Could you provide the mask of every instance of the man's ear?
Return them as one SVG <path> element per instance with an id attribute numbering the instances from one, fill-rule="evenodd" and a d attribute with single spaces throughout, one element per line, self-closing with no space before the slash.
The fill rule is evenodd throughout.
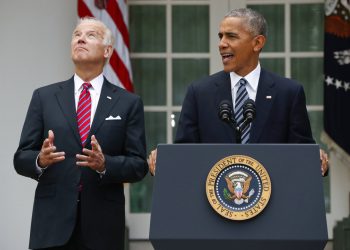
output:
<path id="1" fill-rule="evenodd" d="M 107 45 L 109 46 L 106 46 L 104 56 L 106 59 L 111 57 L 112 53 L 113 53 L 113 49 L 111 45 Z"/>
<path id="2" fill-rule="evenodd" d="M 259 52 L 261 51 L 265 44 L 266 40 L 265 36 L 261 35 L 259 35 L 255 37 L 254 40 L 254 51 Z"/>

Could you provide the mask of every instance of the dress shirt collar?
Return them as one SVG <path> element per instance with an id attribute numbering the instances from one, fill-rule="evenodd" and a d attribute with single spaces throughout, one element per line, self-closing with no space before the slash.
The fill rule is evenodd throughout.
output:
<path id="1" fill-rule="evenodd" d="M 97 76 L 97 77 L 90 81 L 90 83 L 92 86 L 92 90 L 94 90 L 98 95 L 101 91 L 104 79 L 102 72 L 101 74 Z M 75 93 L 80 93 L 82 89 L 82 86 L 85 81 L 83 81 L 76 73 L 74 76 L 74 85 Z"/>
<path id="2" fill-rule="evenodd" d="M 239 81 L 241 78 L 245 78 L 247 81 L 250 87 L 256 92 L 258 87 L 258 84 L 260 76 L 261 68 L 260 64 L 259 62 L 257 66 L 255 69 L 245 76 L 244 77 L 240 76 L 234 72 L 230 72 L 231 84 L 231 89 L 233 92 L 234 87 L 238 87 L 239 83 Z"/>

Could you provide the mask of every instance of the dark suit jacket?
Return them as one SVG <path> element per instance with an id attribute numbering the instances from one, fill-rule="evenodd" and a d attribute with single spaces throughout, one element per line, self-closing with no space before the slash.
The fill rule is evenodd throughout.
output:
<path id="1" fill-rule="evenodd" d="M 281 77 L 262 69 L 258 86 L 257 94 L 255 102 L 256 106 L 256 116 L 251 125 L 250 139 L 250 143 L 314 143 L 311 130 L 305 103 L 305 96 L 303 88 L 300 84 L 292 80 Z M 230 74 L 222 71 L 193 83 L 189 87 L 186 96 L 184 100 L 178 126 L 175 142 L 180 143 L 235 143 L 235 132 L 229 125 L 220 120 L 218 114 L 221 101 L 226 100 L 230 101 L 232 106 L 232 99 L 230 79 Z M 271 95 L 271 100 L 266 97 Z"/>
<path id="2" fill-rule="evenodd" d="M 90 139 L 91 135 L 95 135 L 105 156 L 106 173 L 101 179 L 98 173 L 88 168 L 76 167 L 76 154 L 83 152 L 77 126 L 74 93 L 74 81 L 72 77 L 71 79 L 40 88 L 34 91 L 23 128 L 19 145 L 14 157 L 14 164 L 16 171 L 20 174 L 37 180 L 38 184 L 36 188 L 32 219 L 30 242 L 29 248 L 43 248 L 62 245 L 66 243 L 70 237 L 75 225 L 77 213 L 78 185 L 82 183 L 81 199 L 80 206 L 82 237 L 85 244 L 92 249 L 123 249 L 125 217 L 123 183 L 139 181 L 144 177 L 148 169 L 146 158 L 143 105 L 140 98 L 104 80 L 98 105 L 92 124 L 87 148 L 91 148 Z M 58 151 L 64 151 L 67 157 L 64 161 L 49 166 L 39 178 L 36 169 L 36 160 L 44 140 L 50 129 L 54 131 L 55 138 L 54 143 Z M 121 120 L 105 120 L 110 116 L 115 117 L 119 115 Z"/>

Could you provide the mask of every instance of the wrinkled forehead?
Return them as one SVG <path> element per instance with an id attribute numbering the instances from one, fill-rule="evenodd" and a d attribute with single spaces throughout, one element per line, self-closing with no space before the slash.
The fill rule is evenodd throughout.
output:
<path id="1" fill-rule="evenodd" d="M 79 32 L 95 32 L 103 36 L 104 32 L 104 30 L 103 26 L 98 23 L 90 21 L 84 21 L 77 25 L 73 32 L 73 34 Z"/>

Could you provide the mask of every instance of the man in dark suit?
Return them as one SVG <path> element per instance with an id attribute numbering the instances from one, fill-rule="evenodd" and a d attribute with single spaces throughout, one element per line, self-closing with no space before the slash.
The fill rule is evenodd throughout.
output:
<path id="1" fill-rule="evenodd" d="M 236 106 L 243 107 L 239 100 L 245 98 L 254 100 L 256 105 L 256 116 L 252 123 L 242 133 L 242 142 L 244 137 L 247 143 L 314 143 L 306 108 L 305 95 L 302 85 L 292 80 L 278 76 L 261 68 L 259 61 L 259 55 L 265 44 L 267 35 L 267 24 L 265 18 L 260 14 L 250 9 L 234 9 L 226 15 L 220 24 L 219 33 L 219 48 L 224 70 L 193 83 L 189 87 L 183 103 L 176 136 L 175 143 L 236 143 L 236 134 L 234 129 L 219 119 L 218 115 L 220 103 L 226 99 L 233 108 L 235 117 L 243 111 Z M 320 157 L 322 162 L 321 171 L 324 176 L 328 168 L 327 154 L 320 150 Z M 151 173 L 155 174 L 155 167 L 156 151 L 152 151 L 149 157 L 149 166 Z M 240 90 L 242 80 L 244 87 Z M 236 121 L 239 125 L 239 115 Z"/>
<path id="2" fill-rule="evenodd" d="M 123 183 L 139 181 L 144 177 L 148 169 L 146 159 L 143 105 L 140 98 L 108 82 L 103 76 L 103 67 L 112 54 L 114 41 L 110 30 L 101 22 L 95 19 L 86 18 L 81 20 L 73 32 L 71 47 L 72 59 L 75 65 L 75 74 L 71 79 L 40 88 L 34 91 L 23 128 L 19 145 L 14 157 L 14 165 L 17 172 L 21 175 L 35 179 L 38 183 L 35 194 L 29 248 L 34 249 L 69 249 L 120 250 L 124 249 L 125 205 L 123 187 Z"/>

